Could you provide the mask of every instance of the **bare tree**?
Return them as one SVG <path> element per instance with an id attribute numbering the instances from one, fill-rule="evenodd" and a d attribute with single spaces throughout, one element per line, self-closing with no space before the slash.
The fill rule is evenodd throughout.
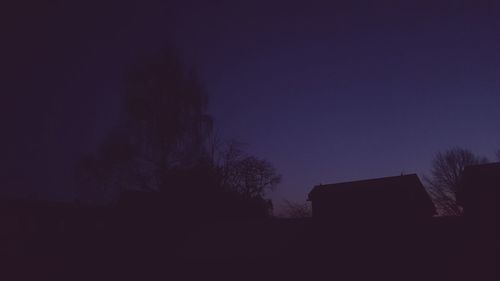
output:
<path id="1" fill-rule="evenodd" d="M 289 218 L 307 218 L 312 217 L 312 210 L 311 205 L 309 202 L 301 203 L 295 202 L 291 202 L 287 200 L 284 200 L 283 205 L 282 216 Z"/>
<path id="2" fill-rule="evenodd" d="M 469 150 L 457 147 L 456 147 L 443 152 L 438 152 L 432 161 L 431 174 L 430 178 L 425 176 L 425 180 L 429 186 L 429 190 L 436 203 L 443 213 L 451 215 L 460 215 L 462 211 L 461 207 L 457 199 L 460 195 L 460 182 L 464 168 L 469 165 L 479 164 L 488 162 L 487 158 L 477 156 Z"/>
<path id="3" fill-rule="evenodd" d="M 266 160 L 251 156 L 244 152 L 241 148 L 242 144 L 232 141 L 222 153 L 222 161 L 219 162 L 219 169 L 221 173 L 221 185 L 242 195 L 249 198 L 259 197 L 264 197 L 267 191 L 272 191 L 281 181 L 281 175 L 279 175 L 273 165 Z"/>
<path id="4" fill-rule="evenodd" d="M 281 182 L 281 177 L 276 171 L 272 164 L 266 160 L 257 158 L 252 156 L 248 156 L 239 163 L 237 167 L 237 171 L 241 179 L 240 184 L 235 186 L 239 192 L 247 197 L 263 196 L 267 191 L 271 191 Z"/>
<path id="5" fill-rule="evenodd" d="M 207 113 L 207 97 L 202 86 L 193 74 L 186 71 L 174 53 L 170 51 L 137 64 L 129 73 L 123 99 L 125 119 L 101 145 L 96 152 L 86 156 L 78 165 L 77 174 L 84 192 L 97 195 L 115 194 L 125 189 L 137 189 L 155 191 L 163 191 L 173 197 L 191 198 L 192 208 L 207 209 L 220 205 L 229 206 L 227 212 L 238 208 L 242 209 L 242 213 L 257 213 L 262 214 L 272 209 L 271 201 L 265 198 L 266 193 L 274 189 L 282 179 L 275 168 L 266 160 L 246 154 L 239 143 L 231 142 L 225 147 L 213 132 L 213 121 Z"/>
<path id="6" fill-rule="evenodd" d="M 215 185 L 217 189 L 225 192 L 227 196 L 241 202 L 239 208 L 254 209 L 251 212 L 270 215 L 273 207 L 271 200 L 265 198 L 269 191 L 273 191 L 281 181 L 281 176 L 269 161 L 250 155 L 244 150 L 245 144 L 236 141 L 222 142 L 214 136 L 211 141 L 210 152 L 211 158 L 209 162 L 216 179 Z"/>

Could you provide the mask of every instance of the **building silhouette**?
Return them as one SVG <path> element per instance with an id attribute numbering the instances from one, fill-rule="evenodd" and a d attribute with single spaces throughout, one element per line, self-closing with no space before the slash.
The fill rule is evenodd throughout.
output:
<path id="1" fill-rule="evenodd" d="M 500 162 L 475 165 L 465 167 L 462 177 L 458 197 L 459 201 L 463 208 L 465 218 L 469 224 L 476 231 L 492 237 L 497 237 L 500 232 L 500 223 L 497 222 L 500 217 L 500 206 L 499 202 L 500 194 Z"/>
<path id="2" fill-rule="evenodd" d="M 315 186 L 308 196 L 308 200 L 312 202 L 312 213 L 314 219 L 334 219 L 338 221 L 356 219 L 404 219 L 408 220 L 430 218 L 436 213 L 435 207 L 430 197 L 416 174 L 406 175 L 371 179 Z"/>

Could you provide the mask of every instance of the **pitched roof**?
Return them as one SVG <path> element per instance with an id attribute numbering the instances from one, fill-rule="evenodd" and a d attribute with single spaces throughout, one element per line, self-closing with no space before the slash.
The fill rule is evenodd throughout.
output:
<path id="1" fill-rule="evenodd" d="M 308 196 L 308 200 L 313 201 L 319 199 L 331 198 L 337 196 L 344 198 L 362 198 L 376 200 L 381 200 L 385 202 L 391 201 L 406 204 L 410 202 L 428 210 L 430 212 L 435 213 L 435 208 L 430 197 L 416 174 L 405 175 L 379 178 L 331 184 L 315 186 Z"/>
<path id="2" fill-rule="evenodd" d="M 417 175 L 415 174 L 407 175 L 395 176 L 371 179 L 354 181 L 322 185 L 322 184 L 315 186 L 309 194 L 309 201 L 319 194 L 332 193 L 336 193 L 340 191 L 350 190 L 349 191 L 355 190 L 360 191 L 370 191 L 374 189 L 378 190 L 382 189 L 386 191 L 395 189 L 397 190 L 403 188 L 423 188 L 423 187 Z"/>

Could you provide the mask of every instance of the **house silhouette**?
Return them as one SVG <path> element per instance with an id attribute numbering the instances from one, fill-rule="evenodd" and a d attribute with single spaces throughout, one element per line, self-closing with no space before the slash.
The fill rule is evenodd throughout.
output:
<path id="1" fill-rule="evenodd" d="M 435 213 L 435 207 L 430 197 L 416 174 L 396 176 L 371 179 L 315 186 L 308 196 L 308 200 L 312 202 L 312 213 L 314 219 L 334 219 L 338 221 L 356 219 L 354 220 L 367 219 L 422 219 L 432 217 Z"/>

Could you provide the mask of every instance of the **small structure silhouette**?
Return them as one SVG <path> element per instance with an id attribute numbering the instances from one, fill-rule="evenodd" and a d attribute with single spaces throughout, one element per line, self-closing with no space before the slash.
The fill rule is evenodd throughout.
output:
<path id="1" fill-rule="evenodd" d="M 336 219 L 337 221 L 355 219 L 394 219 L 398 218 L 405 219 L 422 219 L 432 217 L 435 213 L 435 207 L 430 197 L 416 174 L 396 176 L 372 179 L 315 186 L 309 194 L 308 200 L 312 202 L 312 214 L 314 219 Z"/>
<path id="2" fill-rule="evenodd" d="M 464 217 L 471 223 L 475 224 L 476 230 L 481 230 L 486 233 L 495 234 L 500 234 L 498 219 L 500 216 L 500 206 L 498 203 L 500 196 L 500 162 L 467 166 L 464 170 L 461 181 L 460 190 L 457 198 L 463 207 L 464 213 Z"/>

